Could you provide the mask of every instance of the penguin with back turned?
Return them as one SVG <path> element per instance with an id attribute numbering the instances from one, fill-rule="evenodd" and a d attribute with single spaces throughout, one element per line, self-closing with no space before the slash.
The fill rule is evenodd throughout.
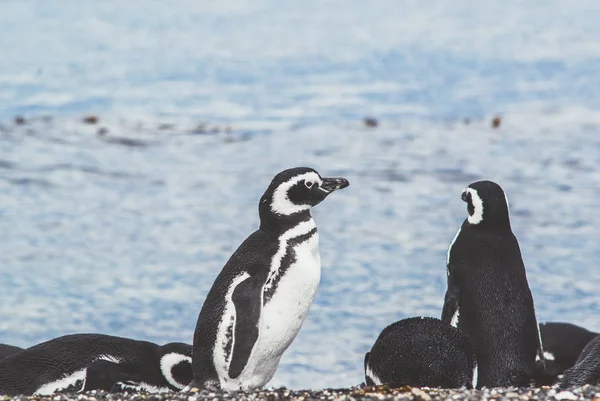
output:
<path id="1" fill-rule="evenodd" d="M 468 336 L 458 329 L 435 318 L 427 317 L 414 317 L 398 321 L 386 327 L 380 334 L 370 351 L 366 353 L 364 361 L 365 376 L 366 384 L 370 386 L 377 385 L 386 385 L 393 388 L 404 386 L 424 387 L 459 388 L 475 388 L 477 381 L 477 364 L 474 351 Z"/>
<path id="2" fill-rule="evenodd" d="M 229 259 L 216 279 L 205 300 L 198 318 L 193 341 L 193 382 L 185 389 L 198 388 L 219 388 L 232 391 L 245 390 L 262 387 L 273 377 L 282 355 L 297 335 L 312 303 L 320 280 L 321 267 L 318 232 L 309 210 L 333 192 L 349 185 L 345 178 L 323 178 L 313 168 L 298 167 L 283 171 L 275 176 L 259 201 L 260 227 L 244 241 Z"/>
<path id="3" fill-rule="evenodd" d="M 124 388 L 156 392 L 181 390 L 192 380 L 191 359 L 191 346 L 183 343 L 170 343 L 162 346 L 149 342 L 100 334 L 73 334 L 59 337 L 33 346 L 0 360 L 0 395 L 49 395 L 60 392 L 80 392 L 99 389 L 107 391 Z"/>
<path id="4" fill-rule="evenodd" d="M 478 364 L 478 388 L 489 387 L 529 386 L 534 378 L 536 355 L 543 360 L 543 353 L 534 306 L 518 242 L 511 229 L 508 202 L 504 192 L 498 184 L 490 181 L 479 181 L 469 185 L 460 198 L 467 203 L 468 215 L 448 249 L 447 264 L 448 286 L 442 313 L 442 321 L 457 327 L 469 336 L 475 350 Z"/>

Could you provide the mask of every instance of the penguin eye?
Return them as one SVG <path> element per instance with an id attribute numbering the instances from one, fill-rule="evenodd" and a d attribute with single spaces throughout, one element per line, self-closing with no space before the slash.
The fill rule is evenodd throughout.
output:
<path id="1" fill-rule="evenodd" d="M 306 187 L 310 189 L 313 185 L 313 182 L 309 181 L 306 181 L 305 184 Z"/>

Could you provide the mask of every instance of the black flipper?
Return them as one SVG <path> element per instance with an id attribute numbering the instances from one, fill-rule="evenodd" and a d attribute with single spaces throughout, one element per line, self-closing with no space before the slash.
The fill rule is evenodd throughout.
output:
<path id="1" fill-rule="evenodd" d="M 459 306 L 459 287 L 455 282 L 451 273 L 448 277 L 448 287 L 445 296 L 441 319 L 445 324 L 451 324 L 452 319 Z"/>
<path id="2" fill-rule="evenodd" d="M 99 360 L 92 363 L 87 367 L 85 385 L 82 391 L 100 390 L 111 391 L 116 383 L 124 381 L 140 381 L 141 379 L 139 368 L 131 364 L 122 364 L 104 360 Z"/>
<path id="3" fill-rule="evenodd" d="M 260 314 L 262 303 L 262 292 L 265 281 L 264 276 L 259 274 L 248 278 L 240 283 L 235 289 L 232 295 L 232 300 L 235 307 L 235 326 L 233 335 L 234 339 L 231 360 L 228 373 L 230 378 L 236 378 L 241 374 L 247 363 L 254 345 L 258 339 Z"/>

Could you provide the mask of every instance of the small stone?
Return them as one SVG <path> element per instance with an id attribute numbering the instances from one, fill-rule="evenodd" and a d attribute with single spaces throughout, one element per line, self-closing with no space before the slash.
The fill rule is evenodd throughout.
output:
<path id="1" fill-rule="evenodd" d="M 576 395 L 569 391 L 562 391 L 558 393 L 553 397 L 557 400 L 577 400 L 578 398 Z"/>
<path id="2" fill-rule="evenodd" d="M 16 116 L 14 120 L 15 124 L 18 125 L 22 125 L 26 124 L 26 119 L 24 117 L 20 116 Z"/>
<path id="3" fill-rule="evenodd" d="M 414 388 L 410 391 L 416 396 L 414 397 L 419 397 L 419 399 L 426 401 L 430 401 L 431 399 L 431 397 L 427 393 L 422 390 L 418 388 Z"/>

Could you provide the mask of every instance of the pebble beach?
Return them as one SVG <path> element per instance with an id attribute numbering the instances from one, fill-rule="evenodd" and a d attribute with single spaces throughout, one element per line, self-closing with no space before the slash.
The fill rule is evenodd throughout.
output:
<path id="1" fill-rule="evenodd" d="M 390 389 L 385 386 L 359 388 L 314 390 L 298 390 L 294 391 L 284 388 L 232 393 L 224 392 L 200 391 L 185 393 L 166 393 L 156 394 L 134 393 L 108 393 L 100 391 L 93 391 L 81 394 L 59 394 L 51 396 L 11 397 L 4 397 L 2 401 L 122 401 L 214 401 L 218 400 L 241 401 L 263 400 L 272 401 L 303 401 L 316 400 L 339 401 L 368 400 L 413 400 L 418 401 L 457 400 L 495 400 L 499 401 L 518 400 L 595 400 L 600 398 L 600 386 L 585 386 L 581 388 L 566 390 L 559 390 L 551 387 L 535 388 L 501 388 L 477 390 L 455 389 L 435 389 L 403 387 L 396 389 Z"/>

